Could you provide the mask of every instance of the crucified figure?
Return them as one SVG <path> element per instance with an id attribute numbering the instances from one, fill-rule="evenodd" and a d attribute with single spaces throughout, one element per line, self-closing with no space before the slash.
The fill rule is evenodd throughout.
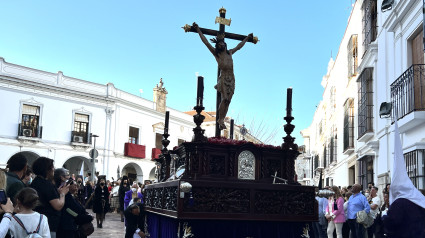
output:
<path id="1" fill-rule="evenodd" d="M 221 95 L 221 101 L 219 105 L 218 111 L 219 115 L 218 121 L 220 130 L 226 129 L 224 122 L 235 88 L 235 80 L 232 55 L 237 51 L 242 48 L 249 39 L 253 37 L 253 33 L 250 34 L 234 48 L 229 50 L 227 49 L 227 45 L 224 41 L 224 35 L 219 35 L 215 38 L 210 40 L 215 44 L 215 48 L 210 44 L 200 29 L 198 25 L 194 22 L 192 26 L 196 29 L 202 41 L 207 47 L 214 56 L 218 64 L 220 71 L 218 82 L 214 87 Z"/>

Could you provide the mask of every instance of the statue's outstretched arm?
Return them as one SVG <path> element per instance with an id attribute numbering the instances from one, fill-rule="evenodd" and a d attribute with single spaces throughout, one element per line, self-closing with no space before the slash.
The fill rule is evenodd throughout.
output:
<path id="1" fill-rule="evenodd" d="M 215 49 L 208 41 L 200 29 L 198 25 L 194 22 L 192 26 L 195 28 L 199 35 L 202 41 L 207 47 L 214 56 L 215 54 Z"/>
<path id="2" fill-rule="evenodd" d="M 237 51 L 241 49 L 249 39 L 253 37 L 253 33 L 251 33 L 246 37 L 245 38 L 245 39 L 239 43 L 236 47 L 230 50 L 231 53 L 233 54 Z"/>

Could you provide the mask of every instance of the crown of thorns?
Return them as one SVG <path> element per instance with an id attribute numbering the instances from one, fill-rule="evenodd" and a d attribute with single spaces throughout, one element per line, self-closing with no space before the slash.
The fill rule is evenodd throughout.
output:
<path id="1" fill-rule="evenodd" d="M 220 33 L 217 35 L 218 36 L 209 40 L 213 43 L 216 43 L 223 42 L 225 37 L 225 34 L 224 33 Z"/>

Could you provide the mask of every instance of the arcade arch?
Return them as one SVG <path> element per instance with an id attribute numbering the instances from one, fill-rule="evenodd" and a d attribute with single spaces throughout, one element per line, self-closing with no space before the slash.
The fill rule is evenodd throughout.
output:
<path id="1" fill-rule="evenodd" d="M 70 174 L 80 175 L 81 168 L 83 163 L 84 163 L 84 169 L 83 167 L 84 173 L 83 172 L 84 177 L 87 176 L 87 173 L 92 171 L 92 165 L 88 159 L 82 156 L 75 156 L 70 158 L 63 164 L 63 168 L 68 169 Z"/>
<path id="2" fill-rule="evenodd" d="M 150 172 L 149 175 L 149 180 L 154 181 L 156 181 L 156 177 L 155 170 L 156 172 L 156 167 L 153 167 Z"/>
<path id="3" fill-rule="evenodd" d="M 18 154 L 22 154 L 22 155 L 27 158 L 27 164 L 31 167 L 34 161 L 40 157 L 39 155 L 33 152 L 29 151 L 22 151 L 17 153 L 14 155 Z M 9 160 L 9 159 L 10 158 L 6 159 Z"/>
<path id="4" fill-rule="evenodd" d="M 141 168 L 138 164 L 131 162 L 130 162 L 123 167 L 121 174 L 122 176 L 126 176 L 134 181 L 137 180 L 137 182 L 139 182 L 143 183 L 143 172 Z"/>

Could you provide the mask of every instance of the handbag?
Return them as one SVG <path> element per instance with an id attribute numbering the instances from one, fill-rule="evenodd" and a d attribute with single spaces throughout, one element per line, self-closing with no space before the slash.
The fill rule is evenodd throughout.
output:
<path id="1" fill-rule="evenodd" d="M 363 210 L 362 210 L 356 213 L 356 219 L 357 223 L 361 224 L 366 228 L 370 227 L 373 224 L 374 220 L 371 214 L 369 213 L 367 213 Z"/>
<path id="2" fill-rule="evenodd" d="M 78 214 L 73 211 L 69 208 L 66 209 L 66 210 L 69 214 L 75 218 L 75 222 L 78 226 L 78 232 L 84 236 L 90 236 L 94 231 L 94 227 L 92 223 L 93 219 L 93 217 L 89 214 L 87 212 L 85 213 Z"/>
<path id="3" fill-rule="evenodd" d="M 78 226 L 78 229 L 79 233 L 83 235 L 84 236 L 90 236 L 94 231 L 94 227 L 92 223 L 93 222 L 88 222 L 90 223 L 86 223 Z"/>

